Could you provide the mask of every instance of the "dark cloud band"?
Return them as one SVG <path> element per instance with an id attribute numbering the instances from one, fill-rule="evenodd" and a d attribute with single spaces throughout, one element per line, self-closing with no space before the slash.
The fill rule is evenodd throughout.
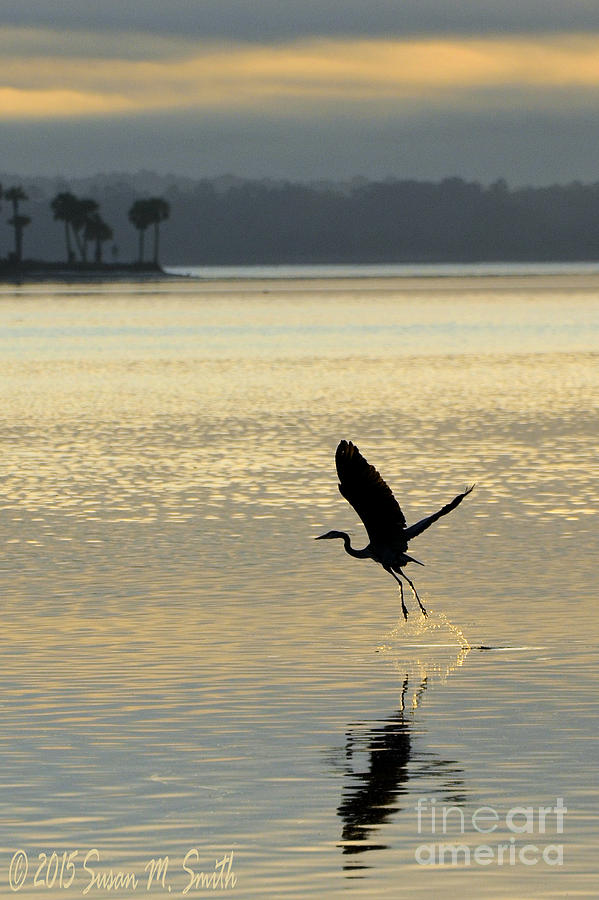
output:
<path id="1" fill-rule="evenodd" d="M 300 0 L 191 0 L 126 0 L 105 0 L 101 3 L 91 3 L 87 0 L 38 0 L 34 5 L 19 0 L 3 0 L 0 16 L 0 25 L 50 27 L 79 30 L 99 28 L 120 31 L 145 31 L 157 34 L 178 34 L 200 39 L 267 41 L 312 36 L 398 36 L 451 33 L 466 35 L 595 30 L 597 26 L 597 0 L 571 0 L 567 3 L 545 0 L 464 0 L 456 4 L 443 0 Z"/>

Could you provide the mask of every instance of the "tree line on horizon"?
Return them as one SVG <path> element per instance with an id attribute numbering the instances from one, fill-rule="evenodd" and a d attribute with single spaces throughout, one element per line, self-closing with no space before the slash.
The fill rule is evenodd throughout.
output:
<path id="1" fill-rule="evenodd" d="M 332 182 L 311 183 L 276 180 L 245 180 L 231 176 L 202 180 L 150 174 L 98 176 L 70 182 L 56 179 L 27 180 L 32 221 L 27 230 L 27 244 L 38 255 L 64 258 L 65 238 L 54 228 L 50 202 L 66 192 L 81 197 L 95 196 L 102 203 L 102 218 L 114 225 L 115 238 L 124 255 L 142 258 L 145 229 L 131 229 L 122 211 L 131 209 L 146 195 L 160 196 L 172 212 L 168 229 L 161 237 L 160 255 L 168 265 L 224 265 L 306 263 L 379 263 L 408 262 L 593 260 L 599 257 L 599 184 L 574 183 L 541 187 L 510 188 L 503 179 L 488 185 L 453 177 L 437 181 L 400 180 Z M 80 256 L 73 234 L 72 249 Z"/>
<path id="2" fill-rule="evenodd" d="M 510 189 L 503 179 L 486 186 L 454 177 L 437 182 L 392 180 L 362 183 L 339 191 L 329 184 L 322 187 L 295 183 L 265 184 L 250 181 L 219 192 L 210 182 L 200 183 L 193 192 L 169 196 L 179 223 L 188 225 L 177 236 L 178 246 L 174 249 L 183 262 L 222 264 L 339 262 L 346 263 L 590 260 L 599 258 L 599 184 L 558 186 Z M 168 257 L 171 264 L 179 261 L 171 250 Z"/>
<path id="3" fill-rule="evenodd" d="M 59 191 L 50 202 L 54 220 L 64 222 L 64 230 L 67 263 L 71 265 L 77 262 L 86 264 L 88 260 L 89 244 L 94 247 L 93 262 L 98 265 L 103 265 L 103 245 L 114 238 L 114 229 L 101 217 L 98 201 L 88 197 L 79 197 L 69 191 Z M 152 261 L 154 265 L 159 266 L 159 225 L 170 216 L 170 204 L 161 197 L 137 198 L 128 209 L 128 221 L 138 230 L 138 264 L 143 264 L 145 235 L 148 228 L 153 225 L 154 236 Z M 8 221 L 14 232 L 14 250 L 8 254 L 6 262 L 20 265 L 23 261 L 23 231 L 32 221 L 31 217 L 20 214 L 19 204 L 28 200 L 29 196 L 21 185 L 16 185 L 4 191 L 0 184 L 0 197 L 11 202 L 13 215 Z M 117 248 L 113 244 L 113 259 L 117 254 Z"/>

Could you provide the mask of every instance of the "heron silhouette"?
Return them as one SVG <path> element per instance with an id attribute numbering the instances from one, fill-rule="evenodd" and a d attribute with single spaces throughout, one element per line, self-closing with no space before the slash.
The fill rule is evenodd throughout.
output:
<path id="1" fill-rule="evenodd" d="M 351 441 L 342 440 L 337 447 L 335 459 L 339 482 L 339 491 L 353 507 L 365 526 L 370 542 L 364 549 L 352 548 L 349 535 L 343 532 L 334 530 L 318 536 L 317 540 L 337 538 L 343 540 L 345 551 L 354 558 L 371 559 L 378 563 L 399 583 L 403 619 L 408 618 L 408 611 L 404 602 L 402 578 L 409 584 L 423 614 L 428 615 L 413 583 L 403 570 L 408 562 L 425 565 L 407 554 L 408 543 L 428 528 L 440 518 L 455 509 L 473 489 L 474 484 L 439 510 L 411 526 L 407 526 L 405 517 L 391 490 L 374 466 L 370 465 Z"/>

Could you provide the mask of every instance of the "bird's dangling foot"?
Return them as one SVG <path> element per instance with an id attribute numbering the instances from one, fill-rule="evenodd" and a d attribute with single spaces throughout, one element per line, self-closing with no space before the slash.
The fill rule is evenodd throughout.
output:
<path id="1" fill-rule="evenodd" d="M 427 617 L 427 612 L 421 601 L 417 592 L 415 586 L 409 577 L 402 571 L 402 574 L 410 586 L 414 595 L 414 596 L 418 603 L 424 617 Z"/>
<path id="2" fill-rule="evenodd" d="M 397 579 L 399 587 L 400 592 L 401 606 L 403 615 L 406 622 L 408 618 L 408 611 L 404 601 L 403 588 L 401 581 Z"/>
<path id="3" fill-rule="evenodd" d="M 400 579 L 391 569 L 392 568 L 385 567 L 386 571 L 397 581 L 399 587 L 402 611 L 405 621 L 408 617 L 408 611 L 405 604 L 404 599 L 403 585 Z"/>

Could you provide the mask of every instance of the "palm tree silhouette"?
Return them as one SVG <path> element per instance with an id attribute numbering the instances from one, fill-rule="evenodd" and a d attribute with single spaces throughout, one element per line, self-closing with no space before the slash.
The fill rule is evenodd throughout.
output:
<path id="1" fill-rule="evenodd" d="M 104 221 L 97 211 L 87 219 L 85 226 L 84 238 L 85 242 L 90 241 L 95 242 L 95 249 L 94 258 L 96 264 L 102 264 L 102 246 L 103 242 L 113 239 L 113 229 Z"/>
<path id="2" fill-rule="evenodd" d="M 67 261 L 72 262 L 74 258 L 74 253 L 72 247 L 71 232 L 71 228 L 77 212 L 78 198 L 69 191 L 58 193 L 51 202 L 51 208 L 53 212 L 55 220 L 65 221 L 65 235 L 67 255 Z"/>
<path id="3" fill-rule="evenodd" d="M 139 232 L 138 264 L 142 264 L 144 260 L 144 242 L 145 232 L 149 225 L 154 222 L 154 214 L 151 202 L 147 199 L 138 199 L 133 203 L 128 212 L 128 219 Z"/>
<path id="4" fill-rule="evenodd" d="M 21 186 L 14 186 L 5 191 L 5 198 L 11 202 L 13 211 L 13 216 L 8 220 L 8 224 L 13 227 L 15 235 L 15 241 L 14 260 L 19 264 L 22 260 L 22 252 L 23 230 L 31 221 L 30 217 L 19 214 L 19 203 L 28 199 L 28 196 Z"/>
<path id="5" fill-rule="evenodd" d="M 75 237 L 82 261 L 87 262 L 87 244 L 90 239 L 87 235 L 87 225 L 89 220 L 98 210 L 98 203 L 94 200 L 90 198 L 77 198 L 73 215 L 70 221 Z"/>
<path id="6" fill-rule="evenodd" d="M 150 209 L 153 217 L 151 222 L 154 226 L 154 243 L 153 262 L 157 267 L 159 264 L 159 226 L 161 222 L 167 220 L 170 215 L 170 204 L 162 198 L 159 197 L 149 198 Z"/>
<path id="7" fill-rule="evenodd" d="M 138 262 L 143 264 L 145 231 L 150 225 L 154 226 L 153 262 L 157 267 L 159 263 L 159 224 L 170 217 L 170 204 L 161 197 L 152 197 L 136 200 L 131 207 L 128 214 L 129 220 L 139 231 L 139 247 Z"/>

